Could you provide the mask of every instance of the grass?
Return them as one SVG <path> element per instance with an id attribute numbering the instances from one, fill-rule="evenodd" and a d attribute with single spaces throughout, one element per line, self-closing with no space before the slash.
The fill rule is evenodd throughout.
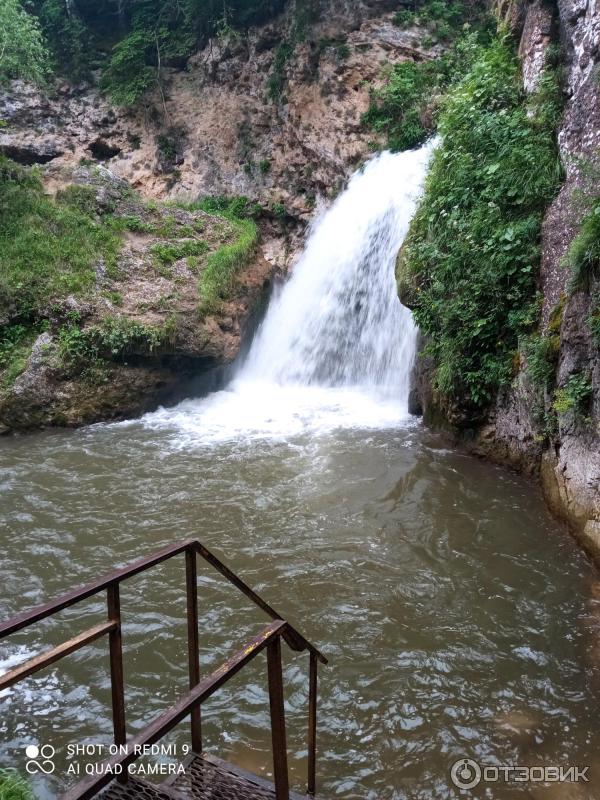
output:
<path id="1" fill-rule="evenodd" d="M 34 800 L 33 792 L 27 780 L 14 771 L 7 769 L 0 769 L 0 800 Z"/>
<path id="2" fill-rule="evenodd" d="M 209 250 L 209 246 L 205 241 L 196 239 L 188 239 L 178 242 L 158 243 L 152 246 L 151 250 L 152 254 L 156 261 L 165 266 L 171 265 L 176 261 L 183 258 L 193 258 L 204 254 Z"/>
<path id="3" fill-rule="evenodd" d="M 236 273 L 246 264 L 255 251 L 258 239 L 258 229 L 256 223 L 249 219 L 233 221 L 236 238 L 234 242 L 223 245 L 216 251 L 208 256 L 205 268 L 200 278 L 199 289 L 201 300 L 201 312 L 208 313 L 214 311 L 222 300 L 230 296 L 233 288 Z"/>
<path id="4" fill-rule="evenodd" d="M 36 316 L 41 306 L 45 306 L 52 297 L 70 294 L 82 294 L 95 283 L 94 264 L 102 259 L 109 269 L 114 265 L 121 246 L 121 238 L 108 222 L 97 222 L 87 211 L 78 206 L 54 201 L 44 194 L 42 184 L 35 170 L 27 170 L 0 156 L 0 308 L 14 308 L 19 316 Z M 76 193 L 78 201 L 89 201 L 89 197 L 83 193 Z"/>

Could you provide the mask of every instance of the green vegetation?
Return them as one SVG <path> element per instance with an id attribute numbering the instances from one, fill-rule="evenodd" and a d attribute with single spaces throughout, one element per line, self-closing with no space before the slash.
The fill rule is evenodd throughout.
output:
<path id="1" fill-rule="evenodd" d="M 449 3 L 442 0 L 414 0 L 412 8 L 405 8 L 397 12 L 393 18 L 394 24 L 400 27 L 418 26 L 427 29 L 430 41 L 448 41 L 462 29 L 465 20 L 479 21 L 482 13 L 481 4 L 474 6 L 470 3 L 468 9 L 466 4 L 460 0 L 453 0 Z"/>
<path id="2" fill-rule="evenodd" d="M 600 265 L 600 198 L 596 198 L 592 203 L 592 207 L 583 220 L 578 234 L 573 241 L 567 255 L 567 262 L 571 269 L 570 288 L 572 292 L 582 290 L 589 291 L 591 278 L 599 273 Z"/>
<path id="3" fill-rule="evenodd" d="M 556 334 L 549 334 L 541 335 L 536 333 L 526 338 L 520 347 L 526 359 L 526 369 L 529 377 L 536 388 L 542 391 L 548 391 L 553 387 L 558 359 L 560 343 L 560 337 Z"/>
<path id="4" fill-rule="evenodd" d="M 106 317 L 101 324 L 84 328 L 80 327 L 79 320 L 74 320 L 60 329 L 58 339 L 60 355 L 64 361 L 72 366 L 81 366 L 98 360 L 123 358 L 132 353 L 153 353 L 166 341 L 171 333 L 170 329 L 142 324 L 123 317 Z"/>
<path id="5" fill-rule="evenodd" d="M 539 239 L 543 211 L 557 190 L 561 173 L 554 140 L 554 128 L 559 106 L 554 77 L 548 70 L 536 95 L 528 99 L 523 93 L 517 59 L 508 40 L 499 37 L 484 47 L 478 47 L 469 72 L 449 91 L 440 111 L 439 128 L 443 141 L 434 155 L 424 194 L 403 251 L 402 269 L 410 275 L 415 286 L 414 312 L 417 323 L 430 338 L 428 350 L 435 363 L 435 385 L 439 392 L 473 410 L 484 408 L 493 398 L 498 388 L 510 380 L 519 339 L 530 330 L 537 317 L 536 272 L 539 259 Z"/>
<path id="6" fill-rule="evenodd" d="M 287 77 L 287 65 L 293 54 L 295 45 L 287 41 L 280 43 L 276 50 L 271 73 L 268 78 L 266 87 L 267 91 L 267 96 L 274 102 L 278 102 L 282 99 L 283 91 Z"/>
<path id="7" fill-rule="evenodd" d="M 27 780 L 14 771 L 7 769 L 0 769 L 0 800 L 33 800 L 34 797 L 33 792 Z"/>
<path id="8" fill-rule="evenodd" d="M 13 78 L 22 78 L 38 83 L 43 83 L 49 71 L 50 64 L 49 55 L 46 49 L 38 21 L 25 11 L 19 0 L 1 0 L 0 5 L 0 85 Z"/>
<path id="9" fill-rule="evenodd" d="M 201 276 L 199 286 L 201 301 L 201 310 L 205 313 L 215 310 L 220 301 L 230 296 L 234 283 L 236 273 L 246 264 L 255 251 L 258 240 L 258 229 L 256 223 L 250 219 L 232 221 L 236 238 L 234 242 L 223 246 L 208 256 L 205 268 Z"/>
<path id="10" fill-rule="evenodd" d="M 32 345 L 39 330 L 19 324 L 13 324 L 0 329 L 0 372 L 2 376 L 0 384 L 4 389 L 11 386 L 19 375 L 25 370 Z"/>
<path id="11" fill-rule="evenodd" d="M 209 214 L 224 216 L 229 219 L 251 219 L 259 216 L 262 210 L 260 206 L 256 203 L 243 196 L 228 197 L 224 196 L 217 196 L 213 197 L 206 197 L 192 203 L 184 204 L 179 204 L 188 210 L 202 210 Z"/>
<path id="12" fill-rule="evenodd" d="M 441 99 L 451 86 L 465 75 L 477 54 L 477 45 L 488 43 L 492 34 L 492 21 L 483 2 L 470 3 L 468 8 L 459 0 L 448 3 L 437 0 L 414 0 L 413 7 L 400 10 L 394 16 L 395 24 L 402 27 L 417 25 L 429 32 L 420 44 L 424 47 L 431 47 L 438 41 L 443 41 L 446 49 L 438 57 L 421 61 L 404 61 L 389 68 L 386 81 L 382 87 L 371 91 L 369 110 L 363 115 L 363 124 L 377 132 L 385 134 L 388 148 L 395 150 L 404 150 L 420 145 L 436 127 Z"/>
<path id="13" fill-rule="evenodd" d="M 208 251 L 209 247 L 205 241 L 194 239 L 187 239 L 179 242 L 159 243 L 152 246 L 152 253 L 154 257 L 160 264 L 167 266 L 172 264 L 179 259 L 200 256 Z"/>
<path id="14" fill-rule="evenodd" d="M 369 110 L 363 115 L 362 123 L 375 131 L 386 135 L 387 146 L 396 152 L 418 146 L 430 136 L 436 125 L 443 94 L 468 71 L 478 53 L 479 33 L 470 33 L 458 39 L 452 47 L 438 58 L 421 62 L 405 61 L 395 65 L 391 70 L 387 81 L 380 89 L 371 91 Z"/>
<path id="15" fill-rule="evenodd" d="M 591 298 L 591 310 L 587 320 L 588 326 L 592 334 L 593 339 L 597 347 L 600 348 L 600 290 L 596 289 Z"/>
<path id="16" fill-rule="evenodd" d="M 267 80 L 266 87 L 267 96 L 273 103 L 279 103 L 283 98 L 287 77 L 288 67 L 297 44 L 305 40 L 309 25 L 317 19 L 319 14 L 318 2 L 314 0 L 296 0 L 294 8 L 294 20 L 289 37 L 281 42 L 276 49 L 271 72 Z"/>
<path id="17" fill-rule="evenodd" d="M 43 330 L 50 329 L 55 343 L 50 348 L 49 357 L 60 360 L 63 366 L 96 383 L 107 379 L 108 362 L 134 355 L 150 354 L 172 340 L 176 324 L 170 319 L 162 326 L 146 325 L 118 314 L 87 324 L 65 299 L 68 295 L 95 303 L 99 276 L 115 277 L 124 229 L 163 238 L 152 244 L 149 250 L 157 270 L 166 274 L 173 263 L 184 258 L 192 271 L 198 274 L 201 311 L 208 314 L 232 293 L 236 274 L 254 252 L 259 232 L 252 218 L 258 208 L 246 198 L 213 198 L 182 206 L 191 212 L 200 208 L 224 219 L 210 224 L 204 215 L 184 214 L 175 202 L 166 211 L 150 204 L 144 205 L 125 191 L 113 203 L 99 207 L 97 186 L 69 185 L 53 199 L 45 194 L 36 168 L 24 168 L 0 156 L 0 313 L 8 321 L 0 326 L 0 389 L 8 389 L 25 368 L 35 339 Z M 125 305 L 122 293 L 116 287 L 101 287 L 100 294 L 116 307 Z M 218 236 L 221 246 L 211 254 L 208 241 L 198 236 L 207 227 L 211 236 Z M 168 310 L 170 294 L 160 300 L 160 310 Z M 130 212 L 120 217 L 121 208 Z"/>
<path id="18" fill-rule="evenodd" d="M 210 37 L 229 38 L 253 24 L 259 23 L 282 8 L 284 0 L 207 0 L 68 0 L 32 0 L 28 5 L 37 15 L 47 41 L 53 53 L 56 67 L 75 79 L 86 76 L 99 65 L 102 69 L 101 85 L 114 102 L 127 105 L 137 102 L 148 89 L 161 84 L 163 67 L 183 67 L 187 58 Z M 2 0 L 20 7 L 19 0 Z"/>
<path id="19" fill-rule="evenodd" d="M 55 295 L 78 294 L 89 288 L 95 281 L 94 265 L 102 259 L 108 269 L 114 267 L 120 247 L 120 238 L 107 221 L 97 221 L 81 208 L 81 204 L 72 205 L 68 202 L 55 202 L 46 196 L 36 171 L 23 168 L 0 156 L 0 307 L 17 309 L 13 316 L 35 317 L 39 308 Z M 83 195 L 75 192 L 78 202 Z"/>
<path id="20" fill-rule="evenodd" d="M 592 397 L 592 387 L 590 377 L 587 373 L 576 373 L 570 377 L 563 387 L 559 388 L 555 391 L 552 409 L 560 415 L 563 415 L 570 411 L 574 412 L 575 416 L 580 418 L 585 417 L 587 411 Z"/>

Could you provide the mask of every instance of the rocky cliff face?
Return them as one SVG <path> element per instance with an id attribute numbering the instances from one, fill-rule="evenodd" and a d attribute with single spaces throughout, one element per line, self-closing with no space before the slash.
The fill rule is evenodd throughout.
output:
<path id="1" fill-rule="evenodd" d="M 590 551 L 600 557 L 600 362 L 598 344 L 594 339 L 589 322 L 600 288 L 596 277 L 585 290 L 573 291 L 569 286 L 569 271 L 563 262 L 569 247 L 580 227 L 586 195 L 599 192 L 588 176 L 597 174 L 600 151 L 600 83 L 598 79 L 600 52 L 600 8 L 594 0 L 559 0 L 557 6 L 535 0 L 529 3 L 509 4 L 499 12 L 509 14 L 512 27 L 522 31 L 520 50 L 526 89 L 534 87 L 543 59 L 543 51 L 554 38 L 560 42 L 564 56 L 566 103 L 559 133 L 559 147 L 565 173 L 562 189 L 548 210 L 543 224 L 540 287 L 543 300 L 540 325 L 541 335 L 558 335 L 555 384 L 560 392 L 574 376 L 587 375 L 592 389 L 584 412 L 568 409 L 557 415 L 557 429 L 544 431 L 543 417 L 551 411 L 553 395 L 545 391 L 542 409 L 539 402 L 540 390 L 529 377 L 525 358 L 510 390 L 500 396 L 487 424 L 476 431 L 473 447 L 477 452 L 532 474 L 539 474 L 546 497 L 553 510 L 570 524 Z"/>
<path id="2" fill-rule="evenodd" d="M 422 59 L 434 56 L 436 48 L 425 50 L 420 46 L 421 31 L 403 30 L 391 23 L 396 4 L 387 0 L 326 0 L 300 37 L 292 33 L 297 25 L 295 3 L 287 4 L 286 11 L 267 26 L 250 30 L 247 35 L 215 39 L 189 60 L 184 70 L 164 69 L 163 85 L 138 111 L 115 109 L 93 88 L 63 84 L 48 98 L 31 88 L 16 83 L 11 92 L 0 98 L 0 116 L 9 126 L 0 130 L 0 151 L 22 163 L 42 163 L 50 190 L 61 186 L 80 159 L 102 163 L 147 197 L 195 199 L 204 195 L 244 195 L 261 203 L 275 217 L 307 223 L 319 198 L 334 197 L 354 168 L 372 152 L 375 135 L 359 124 L 369 102 L 369 87 L 382 83 L 381 67 L 405 59 Z M 287 266 L 288 254 L 276 229 L 266 236 L 265 254 L 280 266 Z"/>

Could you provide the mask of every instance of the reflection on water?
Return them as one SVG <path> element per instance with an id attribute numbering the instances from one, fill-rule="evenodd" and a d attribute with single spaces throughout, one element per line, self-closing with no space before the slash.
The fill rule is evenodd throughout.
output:
<path id="1" fill-rule="evenodd" d="M 319 774 L 322 796 L 376 800 L 455 797 L 448 769 L 462 755 L 492 764 L 591 764 L 600 782 L 596 753 L 599 729 L 597 671 L 589 657 L 597 649 L 595 605 L 598 592 L 595 573 L 568 536 L 550 519 L 534 488 L 517 477 L 452 451 L 414 424 L 367 426 L 366 421 L 333 433 L 329 424 L 281 435 L 252 434 L 227 441 L 159 416 L 141 422 L 3 440 L 0 446 L 2 616 L 7 616 L 175 540 L 198 536 L 330 656 L 330 666 L 320 670 Z M 68 743 L 111 741 L 107 644 L 100 641 L 12 689 L 1 698 L 2 762 L 23 768 L 25 744 L 49 742 L 57 749 L 57 775 L 36 782 L 38 796 L 55 797 L 63 780 Z M 122 600 L 129 732 L 136 732 L 187 688 L 183 557 L 123 585 Z M 208 703 L 202 714 L 207 748 L 253 771 L 269 775 L 270 755 L 265 663 L 262 656 Z M 246 639 L 263 619 L 206 567 L 199 582 L 202 668 L 209 671 Z M 302 790 L 306 766 L 306 656 L 286 654 L 291 769 L 295 787 Z M 102 599 L 62 613 L 59 623 L 40 623 L 29 636 L 15 635 L 2 654 L 5 666 L 104 617 Z M 588 787 L 570 787 L 572 795 L 529 787 L 520 787 L 532 797 L 595 797 Z M 509 797 L 514 791 L 497 786 L 472 796 Z M 187 725 L 180 725 L 168 741 L 188 743 Z"/>

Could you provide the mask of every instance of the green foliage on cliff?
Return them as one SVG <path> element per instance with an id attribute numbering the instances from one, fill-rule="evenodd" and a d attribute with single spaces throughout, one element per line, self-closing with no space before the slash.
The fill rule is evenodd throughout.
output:
<path id="1" fill-rule="evenodd" d="M 600 271 L 600 199 L 595 199 L 589 212 L 582 221 L 579 232 L 571 244 L 567 257 L 567 262 L 571 269 L 570 291 L 589 290 L 590 279 Z"/>
<path id="2" fill-rule="evenodd" d="M 110 225 L 95 220 L 91 215 L 72 205 L 56 202 L 44 194 L 41 182 L 35 170 L 23 168 L 0 156 L 0 308 L 13 308 L 12 316 L 31 317 L 54 296 L 82 292 L 94 283 L 95 277 L 94 265 L 101 259 L 108 268 L 113 264 L 120 247 L 120 238 Z"/>
<path id="3" fill-rule="evenodd" d="M 536 333 L 528 337 L 522 342 L 521 349 L 526 360 L 527 373 L 535 387 L 542 391 L 548 391 L 553 387 L 560 346 L 560 337 L 555 332 L 541 335 Z"/>
<path id="4" fill-rule="evenodd" d="M 42 84 L 50 68 L 49 55 L 44 42 L 38 21 L 25 11 L 19 0 L 0 0 L 0 85 L 12 78 L 21 78 Z"/>
<path id="5" fill-rule="evenodd" d="M 578 417 L 584 417 L 589 407 L 590 402 L 592 398 L 592 387 L 590 376 L 585 373 L 581 372 L 572 375 L 564 385 L 555 391 L 552 409 L 560 415 L 563 415 L 571 411 Z"/>
<path id="6" fill-rule="evenodd" d="M 201 310 L 206 313 L 215 310 L 221 300 L 227 299 L 231 294 L 237 272 L 247 263 L 254 253 L 258 240 L 258 229 L 256 223 L 250 219 L 231 220 L 234 227 L 235 240 L 231 243 L 224 245 L 216 251 L 208 256 L 205 268 L 201 276 L 199 286 L 201 301 Z"/>
<path id="7" fill-rule="evenodd" d="M 150 88 L 160 82 L 162 67 L 183 67 L 187 58 L 210 37 L 228 38 L 230 34 L 262 21 L 278 12 L 286 0 L 214 0 L 32 0 L 30 4 L 38 16 L 45 36 L 53 52 L 56 65 L 71 78 L 85 77 L 93 68 L 102 67 L 102 85 L 114 101 L 121 104 L 133 104 Z M 18 4 L 20 0 L 2 0 Z"/>
<path id="8" fill-rule="evenodd" d="M 429 339 L 428 349 L 436 365 L 435 384 L 441 393 L 475 409 L 487 406 L 500 386 L 510 380 L 518 341 L 531 327 L 537 317 L 536 274 L 539 258 L 539 240 L 543 211 L 557 189 L 561 173 L 553 134 L 559 100 L 551 72 L 546 75 L 536 96 L 528 98 L 523 93 L 518 63 L 508 40 L 499 37 L 481 50 L 468 73 L 449 93 L 442 106 L 438 127 L 443 141 L 435 153 L 422 201 L 415 217 L 404 251 L 404 265 L 416 283 L 415 319 Z"/>
<path id="9" fill-rule="evenodd" d="M 33 343 L 39 331 L 34 327 L 18 324 L 13 324 L 0 329 L 0 387 L 5 388 L 11 386 L 19 375 L 23 372 L 26 367 Z"/>
<path id="10" fill-rule="evenodd" d="M 418 0 L 410 7 L 395 13 L 394 22 L 401 27 L 416 25 L 436 35 L 435 39 L 428 35 L 429 41 L 422 42 L 422 46 L 431 47 L 437 40 L 444 41 L 445 50 L 436 57 L 420 61 L 412 60 L 403 61 L 390 67 L 384 85 L 371 91 L 369 108 L 362 118 L 363 125 L 385 135 L 388 147 L 395 151 L 409 149 L 422 143 L 435 130 L 442 95 L 467 72 L 476 56 L 478 43 L 487 42 L 491 34 L 490 19 L 484 3 L 471 3 L 468 10 L 463 2 L 444 3 L 439 0 Z"/>
<path id="11" fill-rule="evenodd" d="M 432 114 L 429 108 L 433 97 L 439 94 L 447 80 L 445 68 L 446 58 L 423 62 L 404 61 L 394 66 L 388 82 L 379 90 L 371 92 L 369 108 L 362 118 L 362 122 L 377 132 L 385 134 L 389 148 L 394 151 L 406 150 L 421 144 L 431 133 L 433 126 Z"/>
<path id="12" fill-rule="evenodd" d="M 81 366 L 100 359 L 116 360 L 124 358 L 133 352 L 140 354 L 149 354 L 156 351 L 168 337 L 169 331 L 162 327 L 146 325 L 124 317 L 107 317 L 99 324 L 88 327 L 81 327 L 79 318 L 73 319 L 59 330 L 58 342 L 60 354 L 64 362 L 73 366 Z"/>
<path id="13" fill-rule="evenodd" d="M 458 0 L 452 0 L 448 3 L 444 0 L 413 0 L 410 7 L 404 8 L 394 14 L 393 23 L 400 27 L 418 26 L 425 28 L 434 40 L 447 41 L 453 37 L 465 22 L 472 23 L 480 18 L 483 12 L 483 4 L 467 4 Z"/>
<path id="14" fill-rule="evenodd" d="M 295 0 L 294 17 L 289 37 L 283 40 L 276 49 L 270 74 L 266 83 L 266 92 L 269 99 L 276 103 L 280 102 L 283 96 L 290 62 L 293 56 L 296 45 L 305 40 L 309 25 L 317 19 L 319 15 L 318 1 L 314 0 Z"/>

